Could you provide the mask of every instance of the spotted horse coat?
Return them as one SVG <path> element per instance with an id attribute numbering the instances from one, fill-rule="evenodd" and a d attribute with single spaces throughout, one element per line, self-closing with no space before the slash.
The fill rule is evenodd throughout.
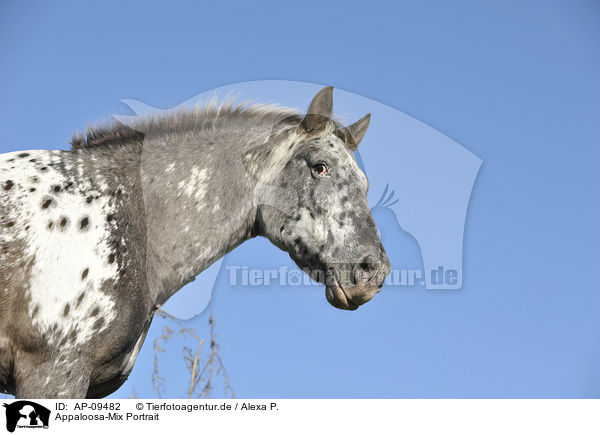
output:
<path id="1" fill-rule="evenodd" d="M 208 266 L 247 239 L 260 234 L 285 251 L 308 273 L 324 272 L 315 279 L 325 282 L 327 300 L 338 308 L 355 309 L 378 292 L 390 268 L 366 202 L 367 180 L 351 154 L 366 131 L 368 117 L 345 129 L 330 119 L 332 88 L 325 88 L 314 98 L 305 117 L 286 110 L 252 106 L 213 106 L 141 121 L 132 128 L 117 123 L 88 130 L 87 136 L 75 136 L 71 151 L 21 151 L 0 155 L 0 390 L 20 397 L 37 398 L 104 397 L 117 389 L 128 377 L 157 307 Z M 343 270 L 350 272 L 350 281 L 342 280 Z"/>
<path id="2" fill-rule="evenodd" d="M 109 177 L 99 175 L 103 168 L 97 165 L 98 159 L 87 153 L 78 154 L 68 151 L 25 151 L 1 155 L 0 173 L 4 181 L 0 191 L 0 256 L 2 267 L 0 275 L 0 382 L 6 391 L 33 398 L 41 390 L 46 397 L 100 396 L 124 380 L 133 365 L 129 357 L 136 348 L 129 335 L 143 336 L 149 322 L 147 313 L 153 303 L 145 289 L 144 262 L 145 234 L 142 208 L 139 197 L 139 182 L 125 173 L 125 168 Z M 90 381 L 97 386 L 87 392 Z M 38 373 L 43 375 L 41 387 Z"/>

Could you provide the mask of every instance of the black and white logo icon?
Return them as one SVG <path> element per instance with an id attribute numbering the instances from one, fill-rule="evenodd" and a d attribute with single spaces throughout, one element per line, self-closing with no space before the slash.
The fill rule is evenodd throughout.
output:
<path id="1" fill-rule="evenodd" d="M 41 405 L 31 401 L 21 400 L 23 401 L 17 401 L 10 404 L 4 404 L 6 416 L 6 427 L 9 432 L 14 432 L 16 428 L 48 428 L 50 414 L 50 410 Z"/>

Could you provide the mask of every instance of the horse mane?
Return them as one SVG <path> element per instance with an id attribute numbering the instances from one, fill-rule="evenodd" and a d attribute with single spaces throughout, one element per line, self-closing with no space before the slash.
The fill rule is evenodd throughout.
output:
<path id="1" fill-rule="evenodd" d="M 146 135 L 181 134 L 224 126 L 235 128 L 235 124 L 251 122 L 259 124 L 282 125 L 297 125 L 304 119 L 297 111 L 273 104 L 252 104 L 248 102 L 237 104 L 232 100 L 228 100 L 218 103 L 215 97 L 205 103 L 200 102 L 190 109 L 180 109 L 163 112 L 154 112 L 147 116 L 135 117 L 133 121 L 127 125 L 117 120 L 109 120 L 86 128 L 86 132 L 76 132 L 72 137 L 70 142 L 72 150 L 124 145 L 130 143 L 141 143 Z"/>

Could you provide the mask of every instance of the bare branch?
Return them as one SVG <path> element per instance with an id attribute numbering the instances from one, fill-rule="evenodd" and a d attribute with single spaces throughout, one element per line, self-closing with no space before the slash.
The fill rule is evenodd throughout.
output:
<path id="1" fill-rule="evenodd" d="M 185 326 L 182 321 L 164 310 L 158 308 L 156 315 L 175 324 L 178 329 L 174 330 L 167 325 L 163 328 L 161 335 L 154 340 L 154 368 L 152 376 L 153 388 L 160 399 L 165 390 L 165 380 L 160 374 L 160 367 L 159 362 L 161 353 L 167 350 L 161 346 L 166 344 L 175 336 L 181 336 L 185 339 L 190 338 L 197 344 L 192 348 L 184 346 L 182 350 L 183 359 L 190 376 L 186 392 L 187 398 L 210 398 L 213 391 L 217 378 L 222 378 L 224 395 L 234 398 L 235 394 L 230 382 L 229 376 L 224 366 L 220 353 L 220 349 L 217 343 L 213 313 L 211 303 L 210 308 L 209 324 L 210 332 L 210 345 L 208 354 L 202 354 L 202 348 L 205 340 L 199 336 L 195 328 Z"/>

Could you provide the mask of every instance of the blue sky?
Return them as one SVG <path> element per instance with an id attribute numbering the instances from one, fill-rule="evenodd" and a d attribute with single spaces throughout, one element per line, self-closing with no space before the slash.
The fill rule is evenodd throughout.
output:
<path id="1" fill-rule="evenodd" d="M 72 132 L 113 113 L 129 113 L 120 99 L 136 99 L 160 108 L 172 107 L 207 90 L 238 82 L 273 79 L 332 85 L 399 110 L 450 137 L 483 160 L 470 201 L 465 230 L 462 289 L 439 291 L 420 288 L 387 288 L 363 308 L 351 313 L 338 311 L 329 306 L 320 287 L 267 287 L 251 289 L 227 286 L 227 274 L 219 274 L 213 304 L 223 359 L 238 397 L 600 397 L 600 288 L 596 275 L 600 236 L 598 203 L 600 84 L 600 6 L 594 1 L 552 2 L 437 2 L 387 3 L 259 2 L 232 4 L 177 2 L 104 2 L 95 6 L 76 2 L 3 2 L 0 6 L 0 151 L 42 148 L 65 148 Z M 243 245 L 226 258 L 226 263 L 271 268 L 290 263 L 286 255 L 259 238 Z M 129 382 L 115 396 L 127 398 L 133 386 L 139 396 L 150 396 L 151 344 L 163 323 L 155 322 Z M 175 345 L 163 361 L 168 396 L 179 397 L 184 389 L 180 349 Z M 405 235 L 394 249 L 406 252 L 407 262 L 420 266 L 418 247 Z M 403 157 L 390 138 L 385 151 L 400 161 Z M 374 216 L 381 227 L 391 219 L 384 211 Z M 204 314 L 189 323 L 203 329 L 208 317 Z M 361 116 L 360 107 L 351 107 L 352 115 Z"/>

